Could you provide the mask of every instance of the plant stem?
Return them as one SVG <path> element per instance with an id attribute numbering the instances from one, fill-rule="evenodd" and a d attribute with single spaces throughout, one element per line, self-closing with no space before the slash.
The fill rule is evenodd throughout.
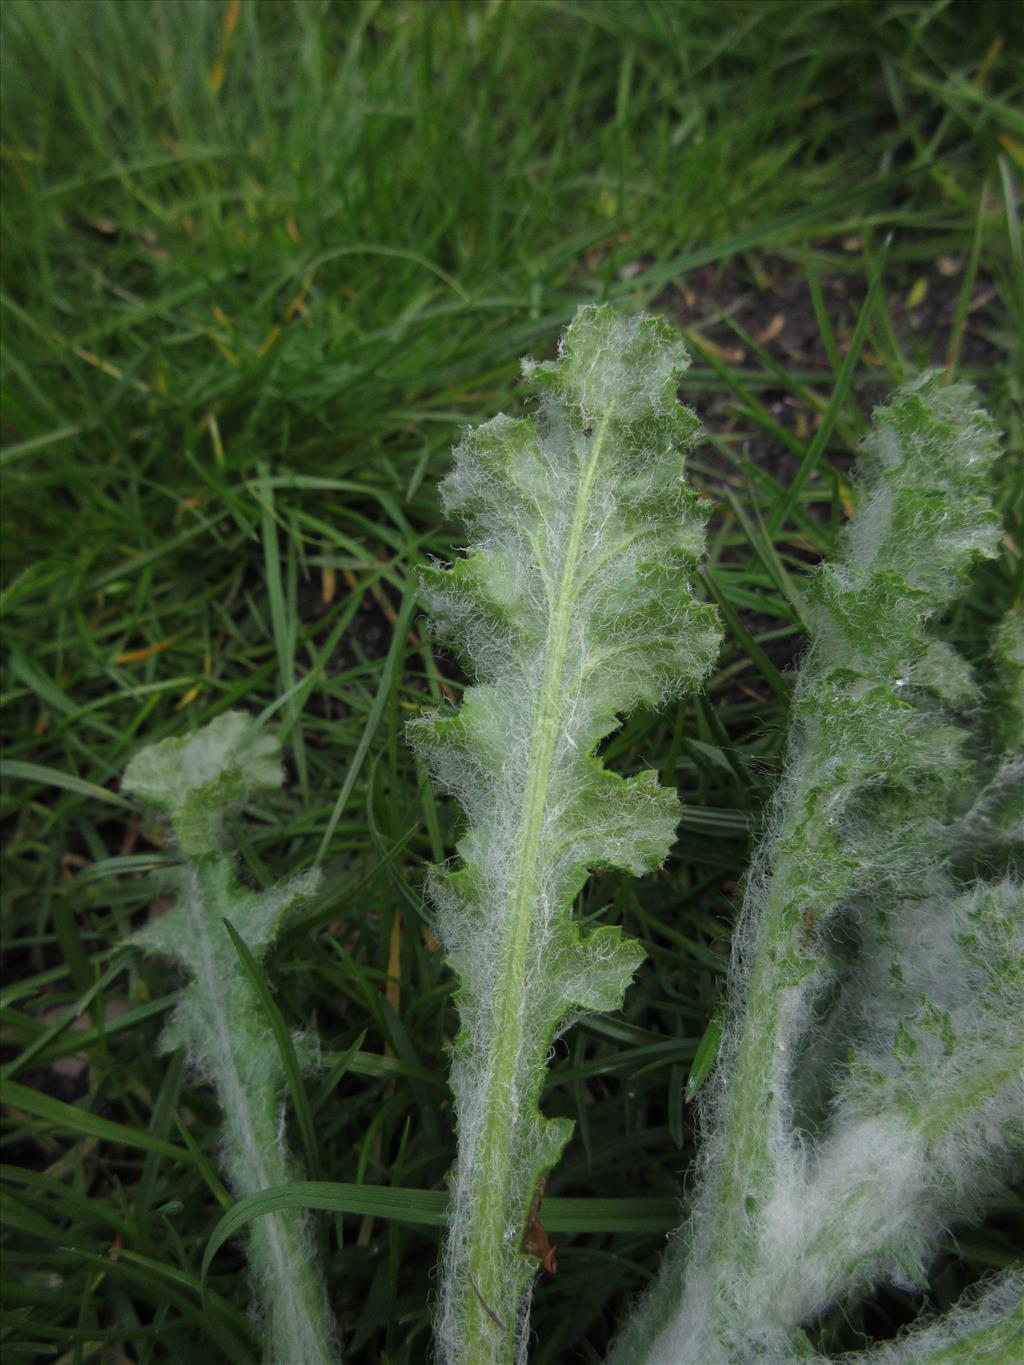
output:
<path id="1" fill-rule="evenodd" d="M 190 887 L 183 898 L 198 951 L 195 955 L 195 980 L 204 1000 L 210 1054 L 217 1059 L 216 1082 L 224 1115 L 230 1179 L 242 1197 L 295 1179 L 278 1132 L 279 1098 L 276 1085 L 254 1074 L 251 1059 L 252 1041 L 229 1011 L 224 983 L 233 966 L 229 956 L 233 951 L 221 926 L 215 924 L 215 910 L 230 872 L 230 860 L 215 854 L 196 864 L 194 895 Z M 329 1365 L 336 1359 L 331 1342 L 329 1306 L 313 1259 L 308 1214 L 300 1210 L 282 1210 L 255 1221 L 250 1231 L 251 1245 L 250 1261 L 258 1281 L 260 1300 L 267 1308 L 272 1361 L 277 1365 Z"/>
<path id="2" fill-rule="evenodd" d="M 802 770 L 795 772 L 787 818 L 779 839 L 779 869 L 766 898 L 752 955 L 742 1020 L 721 1121 L 721 1151 L 717 1175 L 705 1198 L 701 1232 L 702 1262 L 712 1280 L 725 1286 L 740 1272 L 753 1272 L 761 1252 L 760 1205 L 774 1183 L 772 1150 L 778 1150 L 785 1126 L 784 1098 L 789 1090 L 789 1046 L 793 1035 L 791 1003 L 798 1003 L 813 963 L 798 946 L 802 909 L 784 869 L 799 863 L 800 848 L 814 845 L 823 822 L 819 813 L 807 817 L 800 797 L 805 794 Z M 716 1301 L 716 1313 L 725 1318 L 733 1313 L 726 1294 Z M 702 1319 L 709 1325 L 713 1313 L 707 1309 Z"/>
<path id="3" fill-rule="evenodd" d="M 251 1041 L 227 1007 L 231 998 L 224 986 L 230 972 L 239 970 L 228 955 L 233 952 L 221 925 L 216 924 L 216 909 L 231 871 L 231 861 L 217 853 L 195 863 L 195 880 L 183 898 L 199 951 L 195 956 L 195 983 L 202 995 L 209 1034 L 209 1051 L 217 1060 L 216 1085 L 223 1111 L 231 1180 L 241 1197 L 295 1178 L 276 1129 L 280 1104 L 275 1087 L 252 1073 Z M 308 1215 L 298 1209 L 281 1209 L 252 1224 L 250 1261 L 259 1282 L 259 1298 L 269 1316 L 270 1357 L 278 1365 L 328 1365 L 336 1359 L 330 1339 L 330 1312 L 313 1258 Z"/>

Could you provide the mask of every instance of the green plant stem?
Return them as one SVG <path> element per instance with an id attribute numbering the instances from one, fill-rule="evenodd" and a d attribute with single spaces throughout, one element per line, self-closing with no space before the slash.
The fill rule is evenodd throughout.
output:
<path id="1" fill-rule="evenodd" d="M 276 1086 L 252 1077 L 247 1057 L 252 1041 L 237 1038 L 224 989 L 224 947 L 231 951 L 223 926 L 215 926 L 211 907 L 215 907 L 231 868 L 229 858 L 212 855 L 196 865 L 197 896 L 187 898 L 188 920 L 200 951 L 196 955 L 196 983 L 208 1004 L 206 1020 L 214 1035 L 211 1046 L 218 1059 L 217 1083 L 228 1149 L 238 1154 L 232 1176 L 242 1197 L 294 1179 L 294 1173 L 279 1139 L 276 1114 L 279 1104 Z M 251 1227 L 251 1263 L 256 1268 L 260 1300 L 267 1306 L 272 1360 L 284 1365 L 300 1360 L 306 1365 L 330 1365 L 335 1359 L 329 1332 L 330 1314 L 312 1256 L 308 1214 L 298 1209 L 270 1213 Z M 219 928 L 225 942 L 213 938 Z"/>
<path id="2" fill-rule="evenodd" d="M 798 998 L 815 963 L 803 954 L 798 941 L 801 925 L 800 902 L 785 874 L 774 878 L 763 909 L 745 1000 L 745 1008 L 722 1119 L 722 1148 L 715 1190 L 708 1211 L 712 1221 L 702 1236 L 703 1262 L 712 1281 L 727 1286 L 737 1270 L 753 1274 L 761 1253 L 760 1203 L 772 1186 L 774 1177 L 773 1147 L 776 1152 L 785 1119 L 783 1100 L 789 1082 L 787 1054 L 792 1033 L 787 997 Z M 794 779 L 794 794 L 779 841 L 780 850 L 791 850 L 799 860 L 800 847 L 815 846 L 825 832 L 820 811 L 808 817 L 801 797 L 807 794 L 800 770 Z M 709 1340 L 718 1339 L 713 1320 L 717 1312 L 719 1328 L 733 1315 L 728 1299 L 722 1298 L 704 1319 L 712 1329 Z"/>
<path id="3" fill-rule="evenodd" d="M 779 985 L 779 964 L 790 956 L 795 917 L 784 888 L 774 889 L 767 903 L 757 958 L 752 974 L 734 1075 L 731 1081 L 724 1131 L 720 1201 L 721 1214 L 708 1260 L 715 1263 L 722 1256 L 745 1264 L 754 1245 L 755 1231 L 749 1215 L 756 1211 L 749 1203 L 750 1192 L 764 1190 L 770 1177 L 770 1136 L 778 1121 L 778 1100 L 774 1090 L 765 1091 L 764 1077 L 771 1072 L 777 1057 L 783 1049 L 783 991 Z"/>

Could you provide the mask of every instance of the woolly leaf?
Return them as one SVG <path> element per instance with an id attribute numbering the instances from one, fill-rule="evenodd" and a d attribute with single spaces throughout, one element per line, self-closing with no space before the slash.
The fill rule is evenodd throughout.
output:
<path id="1" fill-rule="evenodd" d="M 451 1068 L 460 1131 L 436 1339 L 445 1362 L 505 1362 L 522 1357 L 535 1257 L 521 1251 L 537 1189 L 568 1139 L 570 1123 L 543 1120 L 536 1106 L 553 1032 L 577 1012 L 616 1008 L 643 955 L 611 925 L 583 936 L 571 920 L 572 902 L 592 868 L 610 865 L 638 875 L 661 864 L 672 843 L 678 818 L 676 794 L 660 789 L 652 772 L 626 780 L 604 769 L 593 752 L 625 712 L 696 688 L 714 656 L 718 635 L 714 611 L 694 599 L 689 580 L 703 548 L 703 506 L 684 480 L 682 454 L 697 434 L 697 420 L 677 403 L 676 382 L 688 359 L 670 327 L 651 318 L 623 319 L 606 307 L 581 308 L 553 363 L 523 367 L 538 399 L 534 417 L 519 421 L 502 416 L 466 434 L 442 490 L 445 511 L 465 519 L 472 545 L 452 568 L 425 571 L 422 590 L 439 635 L 457 649 L 474 681 L 458 713 L 436 713 L 411 725 L 411 738 L 440 786 L 458 795 L 470 826 L 458 845 L 461 867 L 433 878 L 439 935 L 459 978 L 460 1029 Z"/>
<path id="2" fill-rule="evenodd" d="M 1024 1358 L 1024 1275 L 1019 1268 L 1003 1272 L 982 1285 L 944 1316 L 926 1320 L 902 1333 L 895 1341 L 843 1358 L 847 1365 L 1003 1365 Z"/>
<path id="3" fill-rule="evenodd" d="M 966 389 L 929 374 L 903 387 L 877 415 L 862 457 L 855 513 L 835 562 L 818 570 L 806 595 L 811 644 L 797 679 L 786 774 L 777 794 L 774 824 L 755 859 L 736 936 L 731 1005 L 717 1073 L 700 1097 L 707 1134 L 703 1177 L 687 1227 L 654 1290 L 613 1355 L 616 1365 L 685 1365 L 797 1358 L 806 1348 L 802 1327 L 834 1302 L 886 1280 L 919 1288 L 929 1256 L 948 1220 L 972 1216 L 978 1197 L 996 1185 L 1019 1133 L 1022 1092 L 1018 1023 L 1024 1015 L 1024 891 L 1017 876 L 965 886 L 960 872 L 995 801 L 980 801 L 979 739 L 967 727 L 978 692 L 965 661 L 929 634 L 929 622 L 949 609 L 978 558 L 995 554 L 999 527 L 987 489 L 987 474 L 999 451 L 995 430 Z M 1007 733 L 994 763 L 997 789 L 1015 767 Z M 1000 641 L 1007 666 L 1017 650 L 1008 625 Z"/>
<path id="4" fill-rule="evenodd" d="M 241 805 L 251 793 L 280 787 L 282 779 L 278 747 L 273 737 L 259 730 L 245 713 L 227 711 L 192 736 L 169 738 L 140 752 L 126 768 L 121 787 L 169 817 L 178 843 L 186 856 L 203 855 L 219 847 L 222 839 L 221 822 L 225 810 Z"/>
<path id="5" fill-rule="evenodd" d="M 172 830 L 184 858 L 175 906 L 136 934 L 134 941 L 145 950 L 176 960 L 189 974 L 161 1042 L 165 1050 L 185 1047 L 194 1066 L 216 1089 L 224 1114 L 223 1162 L 232 1186 L 241 1199 L 299 1177 L 280 1139 L 284 1070 L 279 1049 L 223 923 L 229 918 L 256 959 L 268 948 L 287 914 L 313 893 L 319 876 L 313 872 L 258 894 L 237 885 L 224 843 L 223 815 L 257 792 L 278 788 L 282 780 L 278 742 L 244 713 L 228 712 L 188 738 L 171 738 L 140 752 L 126 770 L 122 787 L 170 817 Z M 335 1358 L 332 1327 L 321 1280 L 315 1268 L 308 1216 L 299 1210 L 274 1212 L 251 1228 L 249 1254 L 260 1304 L 266 1310 L 270 1358 L 275 1365 L 325 1365 Z"/>

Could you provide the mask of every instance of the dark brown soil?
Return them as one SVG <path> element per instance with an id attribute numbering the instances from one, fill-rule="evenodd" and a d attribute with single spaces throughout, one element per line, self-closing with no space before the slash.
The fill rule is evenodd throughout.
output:
<path id="1" fill-rule="evenodd" d="M 803 263 L 780 256 L 742 257 L 698 269 L 663 294 L 654 304 L 732 369 L 762 371 L 765 367 L 749 337 L 784 370 L 805 375 L 808 385 L 827 398 L 832 366 L 818 325 Z M 965 257 L 939 254 L 933 261 L 887 268 L 886 308 L 910 372 L 946 363 L 966 266 Z M 744 430 L 744 457 L 782 483 L 788 483 L 797 469 L 797 456 L 738 413 L 735 398 L 725 389 L 702 394 L 698 385 L 689 384 L 686 395 L 709 430 L 727 437 Z M 859 238 L 825 244 L 837 267 L 819 278 L 820 288 L 841 356 L 847 349 L 867 292 Z M 998 364 L 1004 355 L 987 333 L 997 289 L 991 279 L 980 273 L 975 280 L 957 361 L 961 368 Z M 779 424 L 806 442 L 821 417 L 780 381 L 778 388 L 757 387 L 756 395 Z M 868 334 L 852 393 L 866 419 L 891 388 L 891 379 Z M 841 467 L 852 462 L 853 452 L 834 442 L 828 461 Z M 701 463 L 733 472 L 722 456 L 704 450 Z"/>

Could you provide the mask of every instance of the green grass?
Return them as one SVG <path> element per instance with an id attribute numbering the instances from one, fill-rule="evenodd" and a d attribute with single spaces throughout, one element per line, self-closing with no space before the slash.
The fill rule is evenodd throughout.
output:
<path id="1" fill-rule="evenodd" d="M 462 688 L 450 659 L 433 653 L 413 605 L 417 563 L 454 554 L 434 489 L 460 427 L 514 406 L 519 355 L 545 352 L 581 300 L 664 308 L 691 330 L 695 360 L 684 390 L 712 429 L 693 471 L 717 504 L 705 582 L 730 631 L 707 695 L 675 714 L 634 717 L 607 747 L 618 770 L 654 765 L 687 802 L 676 857 L 646 882 L 599 875 L 582 898 L 582 917 L 617 914 L 650 954 L 622 1015 L 581 1023 L 560 1042 L 543 1103 L 578 1126 L 553 1180 L 560 1272 L 537 1289 L 536 1361 L 597 1361 L 628 1299 L 648 1281 L 695 1149 L 682 1087 L 723 985 L 730 921 L 749 837 L 778 768 L 803 572 L 831 542 L 844 502 L 843 470 L 874 401 L 907 372 L 934 360 L 973 380 L 1008 435 L 999 493 L 1008 516 L 1004 558 L 987 567 L 951 628 L 974 657 L 986 625 L 1022 596 L 1020 335 L 1024 334 L 1022 16 L 1012 5 L 816 3 L 243 3 L 181 0 L 9 1 L 1 7 L 4 71 L 4 821 L 5 1267 L 0 1343 L 6 1360 L 256 1360 L 239 1241 L 224 1242 L 202 1287 L 203 1253 L 230 1199 L 216 1175 L 216 1104 L 181 1061 L 156 1054 L 174 976 L 120 945 L 156 901 L 172 854 L 117 794 L 117 777 L 136 748 L 233 707 L 274 715 L 285 735 L 291 787 L 275 808 L 234 831 L 245 877 L 258 886 L 321 860 L 326 891 L 282 939 L 266 969 L 286 1024 L 320 1031 L 324 1064 L 304 1081 L 317 1152 L 312 1178 L 338 1187 L 317 1206 L 333 1300 L 352 1361 L 425 1361 L 441 1190 L 454 1146 L 443 1072 L 455 1016 L 422 896 L 423 863 L 451 852 L 455 817 L 415 770 L 402 727 L 421 708 Z M 936 1274 L 937 1303 L 1012 1254 L 1013 1200 L 951 1250 Z M 821 1326 L 824 1344 L 888 1331 L 915 1308 L 892 1294 Z M 759 323 L 784 311 L 781 347 Z"/>

